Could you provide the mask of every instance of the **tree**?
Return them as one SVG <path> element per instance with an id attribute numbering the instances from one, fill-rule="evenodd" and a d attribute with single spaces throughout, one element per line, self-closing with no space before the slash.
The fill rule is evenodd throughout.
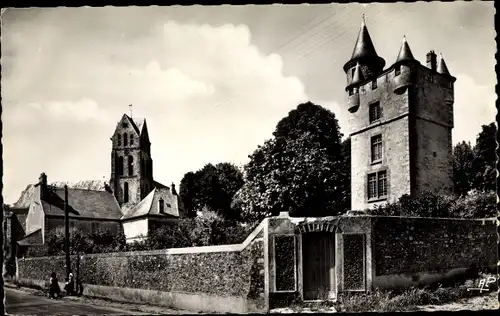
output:
<path id="1" fill-rule="evenodd" d="M 459 195 L 463 195 L 467 193 L 471 188 L 472 168 L 472 164 L 474 157 L 474 153 L 471 144 L 468 142 L 462 141 L 455 146 L 453 150 L 453 170 L 454 192 Z"/>
<path id="2" fill-rule="evenodd" d="M 497 130 L 495 122 L 490 124 L 482 126 L 482 130 L 477 137 L 475 146 L 474 147 L 474 159 L 472 163 L 472 188 L 484 191 L 491 191 L 496 189 L 496 136 Z"/>
<path id="3" fill-rule="evenodd" d="M 243 177 L 242 173 L 235 165 L 228 163 L 220 163 L 215 166 L 209 163 L 199 170 L 195 172 L 190 172 L 186 173 L 181 182 L 180 191 L 180 198 L 185 208 L 192 217 L 199 211 L 205 210 L 212 211 L 227 219 L 238 219 L 240 214 L 231 207 L 231 202 L 235 193 L 240 189 L 243 184 Z"/>
<path id="4" fill-rule="evenodd" d="M 236 195 L 232 206 L 240 208 L 245 218 L 254 220 L 267 215 L 276 215 L 282 211 L 288 211 L 291 216 L 318 216 L 335 215 L 345 211 L 346 191 L 347 173 L 345 163 L 345 159 L 342 154 L 341 133 L 334 113 L 318 105 L 309 102 L 300 105 L 289 113 L 288 116 L 279 121 L 271 139 L 258 147 L 250 157 L 250 161 L 245 167 L 245 183 L 241 189 Z"/>
<path id="5" fill-rule="evenodd" d="M 196 193 L 198 189 L 196 186 L 198 182 L 196 176 L 194 172 L 189 172 L 184 175 L 181 181 L 179 191 L 179 198 L 186 212 L 187 217 L 192 218 L 196 216 L 196 211 L 194 211 L 196 208 Z"/>

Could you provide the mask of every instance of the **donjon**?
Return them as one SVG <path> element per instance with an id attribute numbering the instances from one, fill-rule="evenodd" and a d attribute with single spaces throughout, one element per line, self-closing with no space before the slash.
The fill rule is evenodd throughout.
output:
<path id="1" fill-rule="evenodd" d="M 415 59 L 405 37 L 394 64 L 384 70 L 385 60 L 377 54 L 363 18 L 363 20 L 351 58 L 343 67 L 347 77 L 346 91 L 351 131 L 351 188 L 352 210 L 370 209 L 379 204 L 396 201 L 404 194 L 414 195 L 426 190 L 442 193 L 451 193 L 453 189 L 452 143 L 454 89 L 455 77 L 451 76 L 442 55 L 438 58 L 433 50 L 427 54 L 426 66 Z"/>

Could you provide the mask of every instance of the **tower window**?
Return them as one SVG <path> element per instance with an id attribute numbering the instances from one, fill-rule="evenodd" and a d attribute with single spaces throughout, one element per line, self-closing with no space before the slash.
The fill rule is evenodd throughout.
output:
<path id="1" fill-rule="evenodd" d="M 376 135 L 371 138 L 371 153 L 372 163 L 380 161 L 382 158 L 382 135 Z"/>
<path id="2" fill-rule="evenodd" d="M 134 135 L 130 134 L 129 141 L 130 145 L 133 145 L 133 136 Z"/>
<path id="3" fill-rule="evenodd" d="M 128 175 L 131 176 L 133 175 L 133 157 L 129 155 L 128 158 Z"/>
<path id="4" fill-rule="evenodd" d="M 372 86 L 372 90 L 378 89 L 377 88 L 377 80 L 375 80 L 377 79 L 373 80 L 371 86 Z"/>
<path id="5" fill-rule="evenodd" d="M 159 208 L 159 213 L 161 214 L 165 212 L 164 207 L 164 200 L 160 198 L 158 202 Z"/>
<path id="6" fill-rule="evenodd" d="M 124 146 L 128 146 L 128 136 L 125 132 L 123 135 L 123 138 Z"/>
<path id="7" fill-rule="evenodd" d="M 122 139 L 121 134 L 118 134 L 117 141 L 117 145 L 120 146 L 122 145 Z"/>
<path id="8" fill-rule="evenodd" d="M 125 182 L 124 185 L 124 203 L 127 203 L 129 200 L 129 187 L 128 182 Z"/>
<path id="9" fill-rule="evenodd" d="M 370 103 L 369 110 L 369 117 L 370 123 L 371 123 L 380 119 L 381 117 L 381 113 L 380 102 L 378 101 L 371 104 Z"/>
<path id="10" fill-rule="evenodd" d="M 124 161 L 123 160 L 123 156 L 120 156 L 118 159 L 118 173 L 121 177 L 123 174 L 124 170 L 123 165 Z"/>
<path id="11" fill-rule="evenodd" d="M 353 94 L 353 88 L 349 88 L 348 90 L 349 96 L 352 96 Z"/>
<path id="12" fill-rule="evenodd" d="M 125 122 L 123 123 L 122 124 L 122 128 L 127 128 L 128 126 L 129 125 Z"/>
<path id="13" fill-rule="evenodd" d="M 374 173 L 368 175 L 368 199 L 378 199 L 382 198 L 387 197 L 387 173 L 384 169 L 384 171 L 381 171 Z"/>
<path id="14" fill-rule="evenodd" d="M 355 71 L 355 67 L 351 69 L 351 78 L 354 78 Z"/>
<path id="15" fill-rule="evenodd" d="M 401 67 L 400 65 L 396 65 L 395 68 L 395 76 L 399 76 L 401 72 Z"/>

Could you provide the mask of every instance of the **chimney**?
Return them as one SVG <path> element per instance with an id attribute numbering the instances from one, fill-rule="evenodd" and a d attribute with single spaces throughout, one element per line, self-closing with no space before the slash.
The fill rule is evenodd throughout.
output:
<path id="1" fill-rule="evenodd" d="M 173 182 L 171 185 L 172 189 L 172 193 L 173 195 L 177 195 L 176 188 L 175 189 L 175 185 Z"/>
<path id="2" fill-rule="evenodd" d="M 427 63 L 427 67 L 431 69 L 432 71 L 436 71 L 437 67 L 437 56 L 433 50 L 432 50 L 425 56 L 427 56 L 426 63 Z"/>
<path id="3" fill-rule="evenodd" d="M 40 197 L 42 200 L 45 196 L 47 191 L 47 177 L 45 173 L 42 173 L 39 178 L 39 183 L 37 184 L 41 187 L 39 189 L 40 191 Z"/>
<path id="4" fill-rule="evenodd" d="M 105 183 L 104 186 L 105 191 L 110 192 L 108 193 L 113 193 L 112 189 L 111 188 L 108 184 L 109 183 Z"/>

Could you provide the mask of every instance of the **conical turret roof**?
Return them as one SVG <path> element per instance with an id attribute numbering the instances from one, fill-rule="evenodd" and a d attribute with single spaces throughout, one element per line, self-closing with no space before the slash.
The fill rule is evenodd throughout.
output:
<path id="1" fill-rule="evenodd" d="M 361 71 L 360 65 L 361 64 L 357 63 L 352 80 L 351 85 L 356 85 L 362 82 L 364 79 L 363 75 Z"/>
<path id="2" fill-rule="evenodd" d="M 451 76 L 448 69 L 443 57 L 441 53 L 437 65 L 437 71 L 438 73 L 446 75 Z"/>
<path id="3" fill-rule="evenodd" d="M 397 57 L 396 62 L 397 63 L 404 61 L 415 61 L 415 59 L 408 44 L 405 35 L 403 38 L 403 42 Z"/>
<path id="4" fill-rule="evenodd" d="M 362 58 L 371 57 L 379 57 L 377 54 L 370 36 L 366 26 L 365 20 L 363 15 L 362 23 L 352 55 L 351 60 Z"/>

